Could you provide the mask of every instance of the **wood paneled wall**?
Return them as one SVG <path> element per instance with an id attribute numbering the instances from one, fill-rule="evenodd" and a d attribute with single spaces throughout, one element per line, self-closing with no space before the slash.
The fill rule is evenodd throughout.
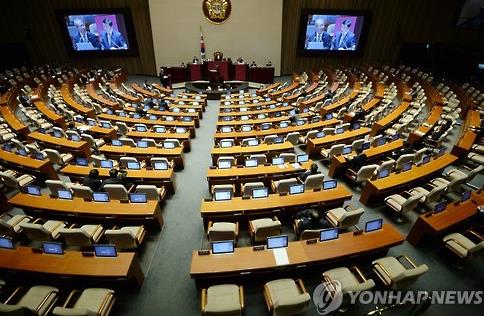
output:
<path id="1" fill-rule="evenodd" d="M 0 22 L 0 42 L 5 43 L 23 42 L 28 49 L 33 64 L 54 63 L 52 62 L 67 63 L 82 67 L 104 66 L 109 67 L 121 67 L 125 69 L 131 74 L 155 74 L 156 70 L 148 0 L 2 0 L 0 4 L 1 17 Z M 135 28 L 139 52 L 139 56 L 113 57 L 85 57 L 81 58 L 68 55 L 55 12 L 58 9 L 83 9 L 130 8 Z"/>
<path id="2" fill-rule="evenodd" d="M 484 50 L 484 35 L 482 31 L 471 29 L 459 29 L 454 26 L 457 12 L 461 4 L 460 0 L 284 0 L 283 13 L 282 56 L 282 74 L 289 74 L 293 72 L 309 71 L 314 67 L 319 67 L 323 65 L 349 65 L 371 63 L 395 63 L 398 56 L 402 42 L 427 43 L 444 43 L 464 47 Z M 351 10 L 359 10 L 368 11 L 371 15 L 371 21 L 364 54 L 358 57 L 297 57 L 296 54 L 301 10 L 305 8 Z"/>

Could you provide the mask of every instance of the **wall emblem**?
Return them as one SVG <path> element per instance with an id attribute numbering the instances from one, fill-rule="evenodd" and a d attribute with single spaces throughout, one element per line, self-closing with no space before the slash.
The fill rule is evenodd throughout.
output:
<path id="1" fill-rule="evenodd" d="M 226 21 L 230 15 L 231 11 L 231 4 L 230 0 L 204 0 L 202 5 L 204 14 L 209 21 L 216 24 L 220 24 Z"/>

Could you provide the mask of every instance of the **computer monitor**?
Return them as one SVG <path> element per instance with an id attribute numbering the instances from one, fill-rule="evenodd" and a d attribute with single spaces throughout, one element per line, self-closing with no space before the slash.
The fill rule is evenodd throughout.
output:
<path id="1" fill-rule="evenodd" d="M 129 201 L 133 203 L 146 203 L 147 201 L 147 197 L 146 193 L 129 193 Z"/>
<path id="2" fill-rule="evenodd" d="M 220 141 L 220 147 L 223 148 L 228 148 L 232 147 L 232 142 L 228 141 Z"/>
<path id="3" fill-rule="evenodd" d="M 325 117 L 327 121 L 328 120 L 329 120 L 333 118 L 333 114 L 332 113 L 328 113 L 328 115 L 327 113 Z"/>
<path id="4" fill-rule="evenodd" d="M 122 146 L 122 144 L 120 140 L 114 139 L 116 140 L 112 140 L 111 143 L 113 146 Z"/>
<path id="5" fill-rule="evenodd" d="M 46 129 L 44 128 L 39 128 L 37 131 L 40 133 L 45 134 L 46 133 Z"/>
<path id="6" fill-rule="evenodd" d="M 226 121 L 231 121 L 232 119 L 232 117 L 230 116 L 227 116 L 223 117 L 223 120 Z"/>
<path id="7" fill-rule="evenodd" d="M 137 141 L 136 146 L 139 148 L 147 148 L 148 146 L 148 142 L 144 141 Z"/>
<path id="8" fill-rule="evenodd" d="M 305 187 L 304 189 L 304 184 L 294 184 L 289 186 L 289 194 L 291 195 L 304 193 Z"/>
<path id="9" fill-rule="evenodd" d="M 45 158 L 43 154 L 44 153 L 34 153 L 33 156 L 35 159 L 40 160 L 44 160 Z"/>
<path id="10" fill-rule="evenodd" d="M 23 148 L 19 148 L 21 149 L 18 149 L 17 154 L 21 155 L 22 156 L 26 156 L 28 155 L 27 151 Z"/>
<path id="11" fill-rule="evenodd" d="M 252 190 L 252 197 L 255 198 L 264 198 L 268 197 L 268 188 L 256 188 Z"/>
<path id="12" fill-rule="evenodd" d="M 293 109 L 289 111 L 289 116 L 294 116 L 296 113 L 297 112 Z"/>
<path id="13" fill-rule="evenodd" d="M 2 149 L 6 151 L 12 151 L 13 147 L 12 144 L 8 143 L 6 143 L 2 145 Z"/>
<path id="14" fill-rule="evenodd" d="M 286 128 L 290 125 L 286 122 L 281 122 L 279 125 L 280 128 Z"/>
<path id="15" fill-rule="evenodd" d="M 399 139 L 400 137 L 401 136 L 397 133 L 392 136 L 392 141 L 395 141 Z"/>
<path id="16" fill-rule="evenodd" d="M 257 115 L 258 120 L 259 119 L 264 119 L 266 117 L 265 114 L 261 114 L 263 113 Z"/>
<path id="17" fill-rule="evenodd" d="M 354 123 L 353 126 L 353 130 L 359 129 L 361 125 L 359 124 L 361 123 Z"/>
<path id="18" fill-rule="evenodd" d="M 320 242 L 327 241 L 331 240 L 338 239 L 339 235 L 339 229 L 337 228 L 332 228 L 328 229 L 324 229 L 320 231 L 320 236 L 319 240 Z"/>
<path id="19" fill-rule="evenodd" d="M 383 178 L 388 177 L 390 173 L 390 169 L 383 169 L 378 172 L 378 177 L 379 179 Z"/>
<path id="20" fill-rule="evenodd" d="M 344 128 L 336 128 L 335 133 L 336 134 L 340 134 L 344 133 Z"/>
<path id="21" fill-rule="evenodd" d="M 119 116 L 121 117 L 125 117 L 126 115 L 126 113 L 124 112 L 119 112 Z"/>
<path id="22" fill-rule="evenodd" d="M 72 192 L 68 190 L 58 190 L 57 193 L 59 199 L 71 200 L 73 199 Z"/>
<path id="23" fill-rule="evenodd" d="M 14 249 L 14 246 L 13 241 L 11 237 L 4 236 L 0 236 L 0 248 L 5 249 Z"/>
<path id="24" fill-rule="evenodd" d="M 101 127 L 106 128 L 108 129 L 112 127 L 110 123 L 108 122 L 102 122 L 101 125 Z"/>
<path id="25" fill-rule="evenodd" d="M 106 113 L 109 115 L 112 115 L 113 113 L 114 112 L 110 109 L 107 109 Z"/>
<path id="26" fill-rule="evenodd" d="M 222 254 L 233 253 L 234 251 L 234 242 L 230 240 L 228 241 L 220 241 L 212 242 L 212 254 Z"/>
<path id="27" fill-rule="evenodd" d="M 87 158 L 76 157 L 76 165 L 81 166 L 88 166 L 89 162 Z"/>
<path id="28" fill-rule="evenodd" d="M 248 146 L 255 146 L 259 145 L 259 143 L 257 139 L 252 139 L 247 142 Z"/>
<path id="29" fill-rule="evenodd" d="M 166 128 L 161 126 L 157 127 L 155 129 L 156 134 L 157 133 L 162 133 L 166 132 Z"/>
<path id="30" fill-rule="evenodd" d="M 377 142 L 377 146 L 381 146 L 385 144 L 386 141 L 385 138 L 382 137 L 378 139 Z"/>
<path id="31" fill-rule="evenodd" d="M 280 157 L 273 157 L 272 160 L 272 165 L 280 165 L 284 164 L 284 158 Z"/>
<path id="32" fill-rule="evenodd" d="M 434 207 L 434 213 L 439 213 L 445 210 L 447 205 L 447 202 L 445 201 L 443 202 L 437 203 Z"/>
<path id="33" fill-rule="evenodd" d="M 226 160 L 222 160 L 218 162 L 218 168 L 221 169 L 227 169 L 231 168 L 231 162 Z"/>
<path id="34" fill-rule="evenodd" d="M 224 133 L 228 133 L 232 132 L 232 127 L 226 126 L 222 126 L 221 128 L 221 132 Z"/>
<path id="35" fill-rule="evenodd" d="M 75 119 L 76 122 L 81 123 L 83 122 L 83 118 L 79 116 L 76 116 Z"/>
<path id="36" fill-rule="evenodd" d="M 186 128 L 182 127 L 176 127 L 175 132 L 178 134 L 183 134 L 187 132 Z"/>
<path id="37" fill-rule="evenodd" d="M 256 159 L 247 159 L 245 162 L 245 167 L 257 167 L 258 165 L 258 160 Z"/>
<path id="38" fill-rule="evenodd" d="M 431 159 L 430 155 L 425 155 L 427 156 L 424 156 L 422 160 L 422 164 L 426 164 L 426 163 L 430 162 L 430 157 Z"/>
<path id="39" fill-rule="evenodd" d="M 175 144 L 172 142 L 164 142 L 163 145 L 164 148 L 167 149 L 173 149 L 175 148 Z"/>
<path id="40" fill-rule="evenodd" d="M 140 119 L 140 115 L 136 113 L 134 115 L 133 113 L 133 118 L 136 119 Z"/>
<path id="41" fill-rule="evenodd" d="M 305 124 L 305 121 L 303 120 L 297 120 L 296 123 L 297 126 L 300 126 Z"/>
<path id="42" fill-rule="evenodd" d="M 72 141 L 76 141 L 77 142 L 81 140 L 79 136 L 75 134 L 71 134 L 70 136 L 70 140 Z"/>
<path id="43" fill-rule="evenodd" d="M 62 243 L 56 242 L 42 242 L 42 247 L 43 251 L 45 254 L 62 255 L 64 254 Z"/>
<path id="44" fill-rule="evenodd" d="M 267 237 L 267 249 L 284 248 L 288 246 L 288 236 L 286 235 L 283 235 L 279 236 L 275 236 Z"/>
<path id="45" fill-rule="evenodd" d="M 168 164 L 165 162 L 155 162 L 153 166 L 154 170 L 168 170 Z"/>
<path id="46" fill-rule="evenodd" d="M 127 162 L 127 169 L 136 170 L 140 170 L 141 168 L 141 166 L 140 162 Z"/>
<path id="47" fill-rule="evenodd" d="M 321 131 L 316 134 L 316 138 L 323 138 L 325 135 L 326 134 L 322 131 Z"/>
<path id="48" fill-rule="evenodd" d="M 337 186 L 337 180 L 329 180 L 327 181 L 323 181 L 323 190 L 327 190 L 336 188 Z"/>
<path id="49" fill-rule="evenodd" d="M 190 117 L 186 116 L 182 118 L 182 121 L 185 122 L 191 122 L 192 120 L 192 118 Z"/>
<path id="50" fill-rule="evenodd" d="M 95 126 L 96 125 L 96 121 L 92 120 L 88 120 L 88 125 L 91 126 Z"/>
<path id="51" fill-rule="evenodd" d="M 279 144 L 284 143 L 284 138 L 280 137 L 278 137 L 274 139 L 273 142 L 275 144 Z"/>
<path id="52" fill-rule="evenodd" d="M 405 163 L 404 163 L 402 167 L 402 171 L 407 171 L 411 169 L 412 168 L 412 164 L 411 162 L 407 162 Z"/>
<path id="53" fill-rule="evenodd" d="M 442 156 L 445 152 L 445 148 L 443 147 L 441 147 L 438 152 L 437 155 L 438 157 Z"/>
<path id="54" fill-rule="evenodd" d="M 309 161 L 309 155 L 307 154 L 300 154 L 302 155 L 297 155 L 296 159 L 297 163 L 301 163 Z"/>
<path id="55" fill-rule="evenodd" d="M 371 142 L 363 142 L 361 146 L 362 150 L 366 150 L 369 149 L 371 144 L 369 143 Z"/>
<path id="56" fill-rule="evenodd" d="M 111 160 L 101 160 L 100 164 L 101 168 L 113 168 L 113 161 Z"/>
<path id="57" fill-rule="evenodd" d="M 98 202 L 109 202 L 109 194 L 106 192 L 93 192 L 93 201 Z"/>
<path id="58" fill-rule="evenodd" d="M 383 223 L 383 219 L 377 219 L 375 220 L 369 221 L 365 223 L 365 232 L 370 232 L 378 230 L 382 228 Z"/>
<path id="59" fill-rule="evenodd" d="M 114 245 L 106 245 L 98 244 L 100 245 L 96 245 L 92 246 L 94 247 L 95 256 L 98 257 L 117 257 L 117 253 L 116 248 Z"/>
<path id="60" fill-rule="evenodd" d="M 215 191 L 214 196 L 214 200 L 217 201 L 226 201 L 231 200 L 232 196 L 232 192 L 228 190 L 223 190 L 219 191 Z"/>
<path id="61" fill-rule="evenodd" d="M 271 129 L 272 126 L 269 124 L 264 124 L 262 125 L 261 126 L 261 130 L 267 130 Z"/>
<path id="62" fill-rule="evenodd" d="M 343 149 L 342 154 L 345 155 L 350 154 L 352 151 L 352 146 L 345 146 Z"/>
<path id="63" fill-rule="evenodd" d="M 247 125 L 245 125 L 241 127 L 241 131 L 244 132 L 248 132 L 252 130 L 252 127 Z"/>
<path id="64" fill-rule="evenodd" d="M 57 138 L 61 138 L 63 137 L 62 133 L 58 131 L 54 131 L 53 134 L 53 136 Z"/>
<path id="65" fill-rule="evenodd" d="M 471 195 L 471 191 L 466 191 L 461 194 L 460 201 L 461 203 L 466 201 L 470 199 Z"/>
<path id="66" fill-rule="evenodd" d="M 41 194 L 41 192 L 40 187 L 32 185 L 29 185 L 26 187 L 27 191 L 28 194 L 33 195 L 40 196 Z"/>
<path id="67" fill-rule="evenodd" d="M 147 131 L 147 127 L 145 126 L 136 126 L 136 131 L 141 132 L 145 132 Z"/>

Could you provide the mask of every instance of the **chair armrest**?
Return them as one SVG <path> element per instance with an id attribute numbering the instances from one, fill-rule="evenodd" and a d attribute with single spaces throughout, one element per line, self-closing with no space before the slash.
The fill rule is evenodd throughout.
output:
<path id="1" fill-rule="evenodd" d="M 238 240 L 239 230 L 239 222 L 236 222 L 235 225 L 236 225 L 235 238 L 236 242 Z"/>
<path id="2" fill-rule="evenodd" d="M 71 302 L 75 294 L 79 293 L 81 291 L 77 290 L 72 290 L 69 294 L 66 300 L 62 306 L 64 308 L 66 308 Z"/>
<path id="3" fill-rule="evenodd" d="M 139 228 L 138 232 L 136 236 L 136 239 L 139 245 L 140 244 L 143 242 L 143 241 L 146 234 L 146 230 L 144 225 L 141 225 L 140 230 Z"/>
<path id="4" fill-rule="evenodd" d="M 276 193 L 274 192 L 276 192 L 276 188 L 275 181 L 273 180 L 271 180 L 271 184 L 272 192 Z"/>
<path id="5" fill-rule="evenodd" d="M 40 315 L 40 312 L 43 307 L 48 301 L 51 296 L 57 296 L 57 292 L 55 291 L 50 291 L 47 295 L 37 307 L 36 309 L 36 313 Z"/>
<path id="6" fill-rule="evenodd" d="M 393 281 L 392 280 L 392 278 L 390 274 L 386 268 L 378 263 L 374 263 L 373 266 L 377 266 L 383 271 L 390 281 L 390 285 Z M 380 279 L 384 282 L 384 280 L 382 276 L 380 276 L 378 272 L 375 271 L 377 275 L 379 275 Z"/>
<path id="7" fill-rule="evenodd" d="M 201 294 L 201 307 L 202 315 L 204 314 L 206 303 L 207 305 L 207 289 L 203 288 Z"/>
<path id="8" fill-rule="evenodd" d="M 356 266 L 353 266 L 349 269 L 354 272 L 356 278 L 359 279 L 360 283 L 363 283 L 367 281 L 367 279 L 363 274 L 360 269 Z"/>
<path id="9" fill-rule="evenodd" d="M 266 285 L 264 285 L 263 294 L 265 299 L 266 305 L 268 310 L 271 311 L 273 310 L 274 305 L 271 298 L 269 290 Z"/>
<path id="10" fill-rule="evenodd" d="M 133 189 L 136 187 L 134 185 L 130 185 L 129 189 L 127 190 L 128 194 L 133 192 Z"/>
<path id="11" fill-rule="evenodd" d="M 350 211 L 357 209 L 351 204 L 346 205 L 348 206 L 343 207 L 345 210 Z"/>
<path id="12" fill-rule="evenodd" d="M 244 293 L 243 286 L 239 286 L 239 297 L 241 309 L 242 313 L 244 311 L 245 305 Z"/>
<path id="13" fill-rule="evenodd" d="M 483 241 L 484 239 L 484 237 L 479 234 L 473 230 L 470 229 L 465 232 L 469 234 L 469 235 L 474 237 L 480 241 Z"/>
<path id="14" fill-rule="evenodd" d="M 5 301 L 4 304 L 8 304 L 9 302 L 13 300 L 13 299 L 22 289 L 22 287 L 17 287 L 12 293 Z"/>
<path id="15" fill-rule="evenodd" d="M 301 294 L 307 293 L 307 291 L 302 280 L 303 279 L 298 279 L 297 278 L 296 283 L 301 292 Z"/>
<path id="16" fill-rule="evenodd" d="M 47 222 L 44 220 L 46 219 L 41 218 L 39 218 L 35 219 L 32 223 L 32 224 L 36 224 L 40 222 L 43 223 Z"/>
<path id="17" fill-rule="evenodd" d="M 405 261 L 409 263 L 413 268 L 417 268 L 417 266 L 414 261 L 409 258 L 409 257 L 405 255 L 401 255 L 397 257 L 397 260 L 401 262 L 400 259 L 405 259 Z"/>

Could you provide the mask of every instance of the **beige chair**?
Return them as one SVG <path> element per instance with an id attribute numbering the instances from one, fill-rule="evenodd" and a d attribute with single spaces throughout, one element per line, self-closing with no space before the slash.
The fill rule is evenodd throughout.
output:
<path id="1" fill-rule="evenodd" d="M 301 136 L 299 132 L 290 132 L 292 133 L 288 133 L 285 139 L 286 142 L 289 142 L 294 146 L 298 145 L 300 140 Z"/>
<path id="2" fill-rule="evenodd" d="M 251 160 L 253 159 L 258 161 L 258 165 L 262 165 L 266 163 L 267 162 L 267 158 L 265 154 L 252 154 L 254 155 L 250 155 L 249 158 Z"/>
<path id="3" fill-rule="evenodd" d="M 217 160 L 217 167 L 220 163 L 221 162 L 228 162 L 232 168 L 234 165 L 235 167 L 236 163 L 235 158 L 231 156 L 220 156 Z"/>
<path id="4" fill-rule="evenodd" d="M 398 290 L 406 287 L 412 284 L 422 275 L 428 271 L 428 266 L 424 264 L 417 266 L 409 257 L 402 255 L 396 258 L 394 257 L 386 257 L 375 260 L 372 263 L 373 270 L 385 286 L 389 287 L 394 290 Z M 400 260 L 405 259 L 406 262 L 411 265 L 410 269 L 406 268 Z"/>
<path id="5" fill-rule="evenodd" d="M 212 188 L 212 194 L 213 194 L 217 191 L 231 191 L 232 193 L 232 197 L 235 193 L 235 186 L 230 184 L 223 184 L 219 185 L 213 185 Z"/>
<path id="6" fill-rule="evenodd" d="M 266 144 L 273 144 L 276 138 L 277 140 L 278 136 L 276 135 L 268 135 L 264 137 L 263 143 Z"/>
<path id="7" fill-rule="evenodd" d="M 299 240 L 318 239 L 319 239 L 320 235 L 320 232 L 325 229 L 307 229 L 301 232 L 295 230 L 296 235 L 300 236 L 299 237 Z M 295 220 L 295 224 L 294 227 L 297 227 L 298 223 L 296 223 L 300 220 Z"/>
<path id="8" fill-rule="evenodd" d="M 390 159 L 382 162 L 378 167 L 375 172 L 375 176 L 376 175 L 382 170 L 386 170 L 385 169 L 392 171 L 394 168 L 396 163 L 395 160 L 391 159 Z"/>
<path id="9" fill-rule="evenodd" d="M 115 245 L 117 249 L 122 250 L 134 250 L 138 248 L 142 243 L 146 234 L 146 230 L 144 226 L 129 226 L 123 227 L 119 229 L 115 228 L 108 230 L 106 230 L 104 234 L 109 243 Z"/>
<path id="10" fill-rule="evenodd" d="M 110 199 L 117 200 L 128 200 L 128 192 L 124 186 L 120 184 L 107 184 L 103 186 L 103 190 L 109 194 Z"/>
<path id="11" fill-rule="evenodd" d="M 30 222 L 32 218 L 30 216 L 24 215 L 17 215 L 11 216 L 10 214 L 6 213 L 0 217 L 0 235 L 5 235 L 13 237 L 14 236 L 21 231 L 21 226 L 19 225 Z M 7 217 L 10 216 L 10 219 L 6 220 L 5 221 L 4 217 Z"/>
<path id="12" fill-rule="evenodd" d="M 467 259 L 480 253 L 481 253 L 484 248 L 484 238 L 476 232 L 468 229 L 465 233 L 470 237 L 466 237 L 463 233 L 453 233 L 448 235 L 443 238 L 443 241 L 446 247 L 461 259 Z"/>
<path id="13" fill-rule="evenodd" d="M 166 194 L 166 190 L 165 187 L 163 187 L 159 188 L 154 185 L 138 185 L 137 184 L 135 193 L 145 193 L 147 198 L 147 201 L 161 201 L 165 198 Z"/>
<path id="14" fill-rule="evenodd" d="M 140 163 L 140 169 L 144 167 L 144 162 L 139 162 L 137 158 L 133 157 L 120 157 L 119 162 L 119 166 L 122 168 L 127 168 L 128 162 Z"/>
<path id="15" fill-rule="evenodd" d="M 398 170 L 402 170 L 404 166 L 404 164 L 409 163 L 413 164 L 413 163 L 415 156 L 414 154 L 403 154 L 405 155 L 401 155 L 396 161 L 395 169 Z"/>
<path id="16" fill-rule="evenodd" d="M 358 224 L 360 218 L 364 212 L 363 208 L 354 209 L 348 204 L 345 208 L 341 207 L 329 210 L 326 214 L 326 217 L 331 225 L 335 227 L 342 228 L 346 228 L 351 227 Z"/>
<path id="17" fill-rule="evenodd" d="M 306 191 L 313 190 L 317 188 L 321 188 L 324 179 L 324 175 L 320 173 L 316 174 L 307 176 L 304 182 L 305 189 Z"/>
<path id="18" fill-rule="evenodd" d="M 84 225 L 79 228 L 64 228 L 59 231 L 60 234 L 68 246 L 86 247 L 90 246 L 94 243 L 98 242 L 102 236 L 103 232 L 103 227 L 100 225 Z"/>
<path id="19" fill-rule="evenodd" d="M 17 175 L 13 175 L 9 173 L 4 172 L 0 172 L 0 177 L 5 185 L 10 188 L 19 190 L 24 188 L 35 181 L 35 177 L 28 174 L 24 174 L 17 177 Z"/>
<path id="20" fill-rule="evenodd" d="M 19 298 L 17 302 L 13 303 L 21 289 L 22 288 L 17 288 L 8 298 L 4 303 L 0 303 L 0 314 L 5 315 L 48 315 L 51 311 L 58 298 L 59 290 L 53 287 L 38 285 L 30 288 L 23 296 Z"/>
<path id="21" fill-rule="evenodd" d="M 446 186 L 448 192 L 453 192 L 458 190 L 462 184 L 463 184 L 467 181 L 467 177 L 461 177 L 456 177 L 453 179 L 448 180 L 444 178 L 440 177 L 430 180 L 430 184 L 435 187 Z"/>
<path id="22" fill-rule="evenodd" d="M 60 153 L 56 150 L 52 149 L 44 149 L 43 151 L 47 156 L 50 161 L 54 164 L 56 164 L 60 166 L 64 166 L 71 161 L 74 157 L 71 153 Z"/>
<path id="23" fill-rule="evenodd" d="M 465 179 L 464 182 L 469 182 L 473 180 L 477 175 L 483 173 L 484 171 L 484 165 L 480 165 L 473 169 L 468 168 L 470 172 L 466 173 L 458 169 L 452 169 L 447 172 L 444 174 L 448 179 L 453 180 L 459 180 Z"/>
<path id="24" fill-rule="evenodd" d="M 353 170 L 349 169 L 348 172 L 349 178 L 358 183 L 360 183 L 365 182 L 369 180 L 373 177 L 375 172 L 378 168 L 379 166 L 375 164 L 371 164 L 373 165 L 368 165 L 361 167 L 355 174 Z"/>
<path id="25" fill-rule="evenodd" d="M 287 163 L 295 163 L 296 161 L 296 155 L 293 153 L 282 153 L 278 156 L 281 158 L 283 158 L 284 162 Z"/>
<path id="26" fill-rule="evenodd" d="M 244 294 L 243 287 L 231 284 L 222 284 L 211 286 L 207 289 L 203 287 L 201 294 L 201 305 L 202 315 L 211 316 L 239 316 L 243 314 L 244 308 Z"/>
<path id="27" fill-rule="evenodd" d="M 129 129 L 127 125 L 123 122 L 116 122 L 116 125 L 118 134 L 124 135 L 129 132 Z"/>
<path id="28" fill-rule="evenodd" d="M 274 316 L 292 315 L 304 313 L 308 307 L 311 299 L 303 284 L 302 280 L 299 279 L 295 281 L 292 279 L 279 279 L 265 283 L 263 292 L 267 308 Z"/>
<path id="29" fill-rule="evenodd" d="M 59 190 L 65 190 L 70 191 L 70 188 L 67 183 L 64 182 L 60 180 L 46 180 L 45 183 L 47 186 L 49 190 L 51 195 L 56 196 L 57 196 L 58 189 Z"/>
<path id="30" fill-rule="evenodd" d="M 335 156 L 340 155 L 343 153 L 343 149 L 345 146 L 345 144 L 338 144 L 331 146 L 330 150 L 322 148 L 321 153 L 323 160 L 330 160 Z"/>
<path id="31" fill-rule="evenodd" d="M 446 186 L 436 186 L 430 191 L 426 190 L 425 188 L 419 187 L 414 188 L 408 191 L 409 194 L 413 196 L 416 195 L 422 196 L 421 197 L 419 201 L 422 203 L 426 203 L 424 204 L 428 207 L 432 207 L 433 203 L 437 202 L 440 198 L 445 192 L 447 188 Z"/>
<path id="32" fill-rule="evenodd" d="M 239 230 L 239 222 L 234 223 L 228 222 L 216 222 L 214 223 L 210 221 L 208 224 L 207 233 L 207 237 L 210 242 L 217 241 L 232 240 L 235 242 L 237 242 Z"/>
<path id="33" fill-rule="evenodd" d="M 158 145 L 154 139 L 150 138 L 142 138 L 141 141 L 143 141 L 147 143 L 148 147 L 157 147 Z"/>
<path id="34" fill-rule="evenodd" d="M 259 143 L 260 143 L 258 139 L 256 138 L 245 138 L 247 139 L 243 139 L 241 142 L 242 145 L 244 146 L 248 146 L 249 142 L 250 141 L 255 140 Z"/>
<path id="35" fill-rule="evenodd" d="M 69 183 L 69 187 L 72 191 L 75 197 L 77 197 L 85 199 L 91 199 L 92 197 L 93 192 L 91 188 L 87 186 L 84 186 L 80 184 L 74 183 L 70 184 Z"/>
<path id="36" fill-rule="evenodd" d="M 84 290 L 72 307 L 68 308 L 66 307 L 72 304 L 71 300 L 78 291 L 72 291 L 65 303 L 62 307 L 55 307 L 53 311 L 53 315 L 64 316 L 69 316 L 73 315 L 80 316 L 90 316 L 94 315 L 99 316 L 105 316 L 109 315 L 114 304 L 115 300 L 115 294 L 114 290 L 101 288 L 89 288 Z"/>
<path id="37" fill-rule="evenodd" d="M 128 146 L 135 147 L 136 145 L 135 141 L 133 139 L 126 137 L 120 137 L 119 140 L 122 144 L 124 146 Z"/>
<path id="38" fill-rule="evenodd" d="M 264 188 L 265 186 L 263 182 L 250 182 L 252 183 L 248 183 L 242 184 L 242 189 L 241 189 L 243 197 L 244 196 L 252 196 L 252 191 L 255 189 L 260 188 Z"/>
<path id="39" fill-rule="evenodd" d="M 281 231 L 281 222 L 275 216 L 273 219 L 269 218 L 265 218 L 257 219 L 249 221 L 249 232 L 253 241 L 258 242 L 265 242 L 268 237 L 273 236 L 280 235 Z"/>
<path id="40" fill-rule="evenodd" d="M 81 134 L 82 139 L 88 143 L 91 148 L 97 149 L 104 145 L 105 143 L 104 139 L 101 138 L 97 139 L 93 139 L 95 138 L 91 135 L 87 134 Z"/>
<path id="41" fill-rule="evenodd" d="M 295 178 L 291 178 L 287 179 L 285 179 L 274 181 L 273 179 L 271 183 L 272 185 L 272 189 L 274 193 L 287 193 L 289 192 L 289 188 L 290 186 L 295 184 L 299 184 L 299 181 Z"/>
<path id="42" fill-rule="evenodd" d="M 334 281 L 338 281 L 341 286 L 340 290 L 342 295 L 344 296 L 351 292 L 352 293 L 358 293 L 364 291 L 370 290 L 375 286 L 375 282 L 371 279 L 366 279 L 366 278 L 358 267 L 354 266 L 349 269 L 345 267 L 340 267 L 336 268 L 326 271 L 322 274 L 323 280 L 327 284 L 334 284 Z"/>
<path id="43" fill-rule="evenodd" d="M 384 199 L 387 206 L 388 206 L 395 212 L 400 215 L 413 210 L 417 207 L 419 201 L 423 195 L 422 193 L 420 194 L 411 195 L 407 198 L 405 198 L 399 194 L 390 195 Z M 402 218 L 396 217 L 397 222 L 401 222 Z"/>
<path id="44" fill-rule="evenodd" d="M 59 221 L 53 220 L 49 220 L 42 224 L 38 223 L 38 220 L 31 223 L 21 223 L 20 228 L 22 229 L 22 233 L 30 240 L 35 241 L 47 241 L 56 240 L 60 235 L 60 230 L 66 227 L 66 223 Z"/>

